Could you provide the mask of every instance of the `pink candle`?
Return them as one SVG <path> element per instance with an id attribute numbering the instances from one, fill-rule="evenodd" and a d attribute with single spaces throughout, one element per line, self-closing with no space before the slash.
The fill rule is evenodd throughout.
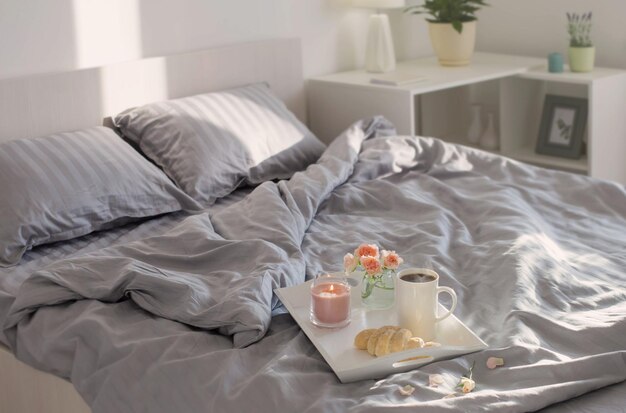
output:
<path id="1" fill-rule="evenodd" d="M 311 289 L 311 319 L 314 324 L 325 327 L 338 327 L 347 324 L 350 318 L 350 290 L 347 284 L 336 282 L 330 281 L 322 281 L 313 285 Z"/>

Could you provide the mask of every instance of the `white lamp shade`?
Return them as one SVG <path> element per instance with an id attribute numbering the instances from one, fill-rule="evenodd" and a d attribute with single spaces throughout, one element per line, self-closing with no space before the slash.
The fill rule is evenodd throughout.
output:
<path id="1" fill-rule="evenodd" d="M 370 8 L 375 9 L 384 9 L 401 8 L 405 6 L 405 0 L 352 0 L 352 5 L 356 7 Z"/>

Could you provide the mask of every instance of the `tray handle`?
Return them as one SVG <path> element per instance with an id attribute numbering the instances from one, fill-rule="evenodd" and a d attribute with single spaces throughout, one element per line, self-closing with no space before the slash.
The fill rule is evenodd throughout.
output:
<path id="1" fill-rule="evenodd" d="M 426 364 L 431 362 L 438 358 L 444 357 L 462 350 L 469 353 L 480 350 L 485 347 L 474 347 L 446 346 L 444 347 L 438 347 L 414 349 L 391 354 L 378 358 L 368 365 L 372 367 L 388 367 L 397 368 L 409 366 Z"/>
<path id="2" fill-rule="evenodd" d="M 413 350 L 400 352 L 377 358 L 376 360 L 370 363 L 370 367 L 387 367 L 398 368 L 413 365 L 419 365 L 432 362 L 437 355 L 432 355 L 433 351 L 427 352 L 423 349 L 415 349 Z"/>
<path id="3" fill-rule="evenodd" d="M 433 362 L 434 360 L 434 356 L 416 356 L 409 358 L 405 359 L 395 362 L 391 365 L 394 369 L 403 367 L 412 366 L 417 366 Z"/>

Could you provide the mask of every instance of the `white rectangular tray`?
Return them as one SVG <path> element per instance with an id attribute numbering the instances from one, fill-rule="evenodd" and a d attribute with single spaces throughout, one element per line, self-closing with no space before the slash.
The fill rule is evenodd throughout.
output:
<path id="1" fill-rule="evenodd" d="M 395 306 L 387 310 L 368 310 L 362 306 L 360 295 L 360 284 L 351 288 L 351 300 L 352 308 L 350 325 L 339 329 L 328 329 L 318 327 L 312 324 L 309 317 L 310 295 L 310 281 L 298 286 L 274 290 L 277 295 L 304 332 L 317 348 L 343 384 L 344 383 L 367 379 L 378 379 L 394 373 L 404 372 L 432 362 L 482 350 L 489 346 L 453 315 L 438 323 L 436 340 L 442 347 L 437 347 L 409 350 L 380 357 L 371 356 L 365 351 L 356 349 L 353 344 L 354 338 L 362 329 L 380 327 L 384 325 L 398 325 Z M 446 310 L 440 305 L 441 312 Z M 420 358 L 407 361 L 408 358 Z"/>

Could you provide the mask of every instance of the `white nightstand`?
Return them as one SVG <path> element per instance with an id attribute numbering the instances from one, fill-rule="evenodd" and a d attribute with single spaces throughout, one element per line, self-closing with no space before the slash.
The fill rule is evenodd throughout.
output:
<path id="1" fill-rule="evenodd" d="M 569 73 L 554 74 L 546 72 L 544 59 L 476 52 L 469 67 L 441 67 L 433 57 L 399 62 L 397 70 L 402 73 L 413 72 L 424 80 L 411 84 L 399 86 L 376 85 L 371 83 L 371 78 L 378 76 L 361 70 L 338 73 L 310 79 L 308 86 L 308 112 L 311 129 L 324 141 L 330 141 L 356 120 L 375 115 L 383 115 L 395 124 L 399 134 L 433 136 L 457 143 L 468 144 L 465 138 L 469 124 L 470 103 L 481 103 L 495 113 L 499 125 L 500 147 L 498 153 L 529 163 L 586 174 L 594 177 L 613 180 L 626 184 L 626 71 L 599 68 L 588 74 Z M 547 93 L 588 98 L 587 155 L 575 160 L 536 154 L 535 149 L 544 98 Z"/>

